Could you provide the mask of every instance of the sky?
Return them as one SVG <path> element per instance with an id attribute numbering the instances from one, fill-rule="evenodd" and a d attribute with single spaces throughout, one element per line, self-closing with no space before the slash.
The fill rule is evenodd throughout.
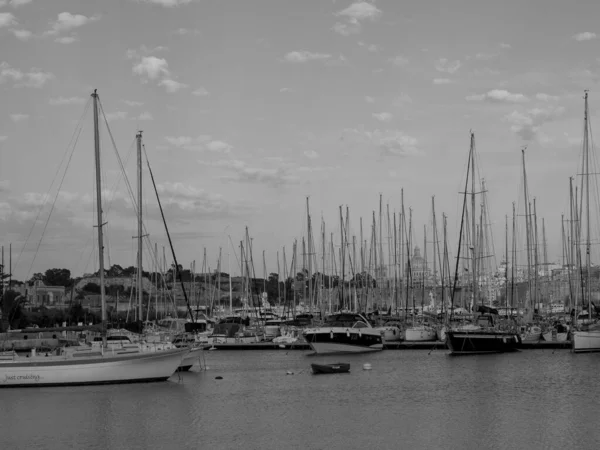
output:
<path id="1" fill-rule="evenodd" d="M 115 152 L 115 146 L 135 191 L 135 134 L 141 130 L 180 265 L 202 271 L 205 249 L 207 266 L 214 271 L 221 250 L 223 272 L 239 273 L 239 245 L 248 226 L 257 277 L 263 275 L 262 252 L 269 272 L 283 271 L 283 248 L 290 267 L 293 242 L 307 234 L 306 201 L 309 197 L 313 232 L 319 246 L 322 218 L 327 236 L 339 247 L 339 207 L 349 208 L 351 231 L 358 239 L 360 217 L 364 222 L 364 239 L 369 239 L 373 210 L 379 218 L 379 195 L 392 214 L 400 210 L 403 189 L 405 209 L 412 208 L 415 243 L 423 243 L 425 225 L 430 243 L 434 195 L 438 225 L 447 214 L 449 246 L 455 254 L 471 130 L 475 133 L 479 173 L 485 180 L 497 261 L 503 259 L 505 217 L 512 221 L 512 203 L 523 214 L 521 150 L 525 145 L 529 194 L 536 199 L 538 222 L 545 221 L 549 260 L 561 261 L 561 215 L 569 212 L 569 176 L 577 177 L 582 151 L 584 89 L 589 89 L 591 130 L 598 119 L 600 76 L 600 2 L 583 0 L 573 3 L 556 0 L 455 1 L 237 0 L 53 0 L 0 0 L 0 238 L 8 265 L 8 246 L 12 244 L 13 275 L 21 280 L 52 267 L 66 267 L 76 276 L 98 269 L 94 249 L 94 179 L 91 92 L 97 88 L 101 105 L 101 140 L 107 264 L 135 265 L 136 216 Z M 143 214 L 148 240 L 172 261 L 148 172 L 144 167 Z M 149 252 L 144 257 L 145 268 L 152 267 Z"/>

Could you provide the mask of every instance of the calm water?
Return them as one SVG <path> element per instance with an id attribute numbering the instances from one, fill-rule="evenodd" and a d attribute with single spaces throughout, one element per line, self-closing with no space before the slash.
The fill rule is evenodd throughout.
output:
<path id="1" fill-rule="evenodd" d="M 386 351 L 374 354 L 343 356 L 311 356 L 305 351 L 254 351 L 238 352 L 217 350 L 204 354 L 208 370 L 174 376 L 170 382 L 119 386 L 0 390 L 0 449 L 199 449 L 363 449 L 367 448 L 454 449 L 597 449 L 600 441 L 600 386 L 598 382 L 600 355 L 574 355 L 564 350 L 540 350 L 501 355 L 450 357 L 443 351 Z M 310 362 L 351 362 L 351 374 L 315 375 L 310 374 Z M 361 370 L 365 362 L 371 363 L 372 371 Z"/>

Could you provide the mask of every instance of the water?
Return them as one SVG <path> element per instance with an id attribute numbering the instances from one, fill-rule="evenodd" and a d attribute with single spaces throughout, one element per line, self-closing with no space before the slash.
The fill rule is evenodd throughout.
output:
<path id="1" fill-rule="evenodd" d="M 0 448 L 53 449 L 199 449 L 345 449 L 386 448 L 535 449 L 596 448 L 600 438 L 598 423 L 600 384 L 597 379 L 600 355 L 574 355 L 564 350 L 533 350 L 501 355 L 449 357 L 445 350 L 384 351 L 379 353 L 345 356 L 314 356 L 305 351 L 217 351 L 205 353 L 208 370 L 174 376 L 169 382 L 132 385 L 0 390 Z M 316 375 L 310 374 L 310 362 L 351 362 L 350 374 Z M 371 363 L 372 371 L 363 370 L 363 363 Z"/>

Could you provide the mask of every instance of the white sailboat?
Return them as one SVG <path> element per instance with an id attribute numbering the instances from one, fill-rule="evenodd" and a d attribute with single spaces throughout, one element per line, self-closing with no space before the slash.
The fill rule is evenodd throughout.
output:
<path id="1" fill-rule="evenodd" d="M 159 381 L 167 380 L 177 369 L 183 359 L 189 352 L 189 348 L 141 352 L 123 348 L 110 348 L 106 342 L 106 305 L 104 279 L 104 256 L 101 184 L 100 151 L 98 116 L 98 96 L 95 90 L 92 95 L 93 103 L 94 143 L 97 208 L 98 247 L 102 318 L 103 343 L 99 346 L 84 346 L 62 347 L 51 353 L 38 353 L 34 350 L 24 356 L 13 352 L 0 355 L 0 387 L 58 386 Z"/>
<path id="2" fill-rule="evenodd" d="M 585 270 L 586 274 L 585 293 L 583 300 L 587 297 L 588 324 L 582 325 L 580 330 L 572 332 L 572 351 L 576 353 L 585 352 L 600 352 L 600 323 L 592 323 L 591 284 L 591 269 L 590 204 L 590 173 L 589 136 L 590 138 L 589 126 L 588 94 L 586 90 L 584 98 L 585 102 L 584 111 L 583 161 L 582 197 L 585 196 L 585 216 L 581 218 L 585 220 L 586 236 L 586 240 L 585 244 L 586 252 Z M 582 267 L 580 271 L 583 277 L 584 270 Z M 579 235 L 581 235 L 581 228 L 580 228 Z M 579 227 L 582 227 L 581 221 Z"/>

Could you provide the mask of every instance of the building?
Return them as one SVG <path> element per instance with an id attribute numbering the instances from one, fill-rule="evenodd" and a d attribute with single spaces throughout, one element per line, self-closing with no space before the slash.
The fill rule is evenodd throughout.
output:
<path id="1" fill-rule="evenodd" d="M 429 271 L 425 257 L 421 256 L 420 249 L 417 245 L 414 249 L 413 255 L 410 259 L 410 268 L 411 270 L 413 283 L 417 283 L 422 282 L 427 280 L 429 276 Z"/>

